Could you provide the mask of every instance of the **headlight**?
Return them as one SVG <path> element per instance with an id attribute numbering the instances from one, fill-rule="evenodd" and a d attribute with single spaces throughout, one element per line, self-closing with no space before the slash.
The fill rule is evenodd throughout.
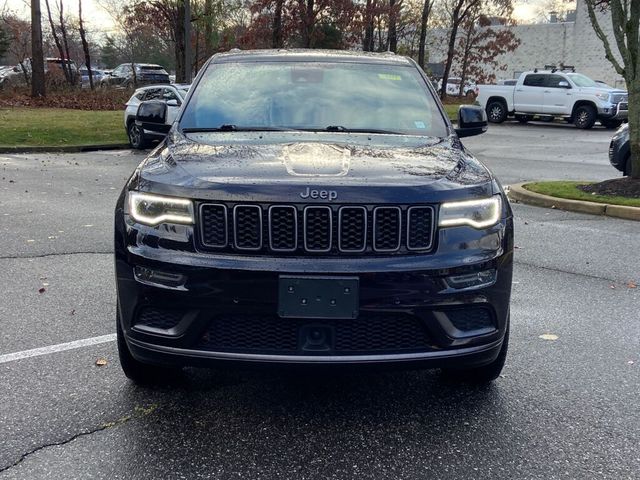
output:
<path id="1" fill-rule="evenodd" d="M 439 211 L 439 226 L 444 227 L 468 225 L 475 228 L 485 228 L 496 224 L 500 218 L 501 214 L 501 197 L 497 195 L 490 198 L 456 202 L 448 202 L 441 205 Z"/>
<path id="2" fill-rule="evenodd" d="M 136 221 L 143 224 L 154 226 L 164 222 L 188 224 L 194 224 L 193 204 L 191 200 L 173 197 L 168 197 L 138 192 L 128 192 L 128 212 L 133 218 Z"/>
<path id="3" fill-rule="evenodd" d="M 608 102 L 609 102 L 610 96 L 610 94 L 609 93 L 599 92 L 600 93 L 595 93 L 595 96 L 601 100 Z"/>

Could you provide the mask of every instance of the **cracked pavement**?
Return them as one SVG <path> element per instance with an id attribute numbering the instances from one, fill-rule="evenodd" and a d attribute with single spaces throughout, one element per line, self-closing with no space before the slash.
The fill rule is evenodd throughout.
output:
<path id="1" fill-rule="evenodd" d="M 431 371 L 398 371 L 335 374 L 191 369 L 174 385 L 146 389 L 130 385 L 119 370 L 115 341 L 0 364 L 0 479 L 51 479 L 342 478 L 408 479 L 413 478 L 590 478 L 633 479 L 640 470 L 640 411 L 636 405 L 640 382 L 640 288 L 629 288 L 629 282 L 640 283 L 640 223 L 514 204 L 517 248 L 512 301 L 512 339 L 504 375 L 490 388 L 450 385 Z M 115 304 L 111 249 L 113 204 L 127 177 L 144 155 L 122 151 L 59 155 L 0 155 L 0 269 L 2 277 L 0 355 L 114 333 Z M 607 162 L 606 152 L 611 132 L 602 130 L 585 132 L 561 125 L 504 125 L 464 142 L 506 183 L 541 178 L 605 179 L 618 174 Z M 540 339 L 545 332 L 559 337 L 554 341 Z"/>

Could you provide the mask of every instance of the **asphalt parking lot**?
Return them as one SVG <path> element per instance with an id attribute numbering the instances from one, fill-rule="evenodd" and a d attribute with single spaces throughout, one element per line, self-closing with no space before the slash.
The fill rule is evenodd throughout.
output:
<path id="1" fill-rule="evenodd" d="M 294 373 L 190 370 L 176 387 L 141 388 L 130 384 L 120 371 L 114 339 L 115 303 L 112 250 L 112 209 L 121 187 L 144 155 L 134 151 L 76 154 L 0 155 L 0 267 L 2 282 L 0 348 L 0 479 L 83 478 L 135 479 L 257 478 L 408 478 L 595 478 L 628 479 L 640 477 L 640 410 L 637 405 L 640 388 L 640 298 L 639 223 L 516 205 L 516 250 L 512 308 L 512 339 L 503 377 L 487 388 L 446 384 L 432 371 L 326 375 Z M 506 183 L 545 178 L 597 180 L 619 176 L 606 159 L 611 130 L 582 131 L 560 124 L 503 124 L 464 143 Z M 87 340 L 82 347 L 35 350 L 80 340 Z"/>

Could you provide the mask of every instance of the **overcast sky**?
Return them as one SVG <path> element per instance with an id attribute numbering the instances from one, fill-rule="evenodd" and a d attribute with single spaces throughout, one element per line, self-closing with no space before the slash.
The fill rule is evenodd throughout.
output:
<path id="1" fill-rule="evenodd" d="M 83 16 L 85 20 L 87 30 L 94 32 L 108 33 L 114 30 L 113 21 L 109 14 L 99 5 L 99 0 L 82 0 L 83 8 Z M 515 0 L 515 6 L 514 15 L 517 20 L 523 22 L 530 22 L 536 15 L 536 5 L 541 3 L 545 0 Z M 30 1 L 26 0 L 0 0 L 1 5 L 23 17 L 28 18 Z M 65 9 L 76 15 L 78 5 L 77 0 L 65 0 Z M 52 7 L 55 0 L 49 0 Z M 41 6 L 44 8 L 44 1 Z"/>

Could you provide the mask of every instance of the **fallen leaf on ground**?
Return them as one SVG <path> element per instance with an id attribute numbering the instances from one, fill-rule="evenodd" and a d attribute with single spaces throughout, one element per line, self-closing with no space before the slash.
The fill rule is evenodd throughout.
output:
<path id="1" fill-rule="evenodd" d="M 45 292 L 47 290 L 43 287 L 41 288 L 37 291 L 41 294 Z"/>
<path id="2" fill-rule="evenodd" d="M 70 315 L 73 315 L 71 316 L 75 315 L 75 309 L 72 309 L 70 313 Z"/>
<path id="3" fill-rule="evenodd" d="M 633 289 L 637 288 L 637 284 L 634 282 L 631 281 L 627 283 L 627 287 L 631 289 Z"/>
<path id="4" fill-rule="evenodd" d="M 632 360 L 630 360 L 626 363 L 629 365 L 633 365 L 635 362 Z"/>
<path id="5" fill-rule="evenodd" d="M 558 339 L 559 338 L 557 335 L 553 334 L 548 334 L 546 333 L 539 336 L 540 339 L 554 341 Z"/>
<path id="6" fill-rule="evenodd" d="M 96 360 L 95 365 L 98 366 L 103 366 L 107 365 L 107 360 L 103 358 L 99 358 L 101 359 Z"/>

